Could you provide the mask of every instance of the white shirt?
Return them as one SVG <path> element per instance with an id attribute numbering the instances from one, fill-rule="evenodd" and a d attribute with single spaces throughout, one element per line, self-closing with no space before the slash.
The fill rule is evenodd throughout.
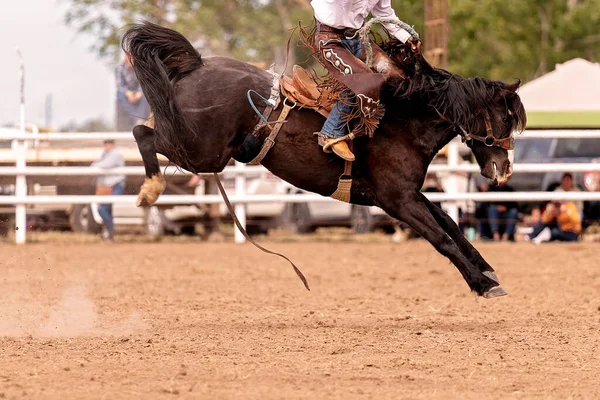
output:
<path id="1" fill-rule="evenodd" d="M 315 17 L 319 22 L 334 28 L 347 28 L 358 29 L 362 27 L 367 17 L 371 12 L 374 17 L 392 17 L 397 19 L 394 9 L 391 6 L 391 0 L 311 0 L 311 6 L 313 7 Z M 393 24 L 383 24 L 388 31 L 402 42 L 405 43 L 411 36 L 407 31 Z"/>

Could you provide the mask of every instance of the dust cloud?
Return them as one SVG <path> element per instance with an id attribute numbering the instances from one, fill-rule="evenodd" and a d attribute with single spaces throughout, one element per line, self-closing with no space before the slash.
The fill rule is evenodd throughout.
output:
<path id="1" fill-rule="evenodd" d="M 140 314 L 136 312 L 131 313 L 126 319 L 118 321 L 111 321 L 98 314 L 94 303 L 84 286 L 74 286 L 65 290 L 58 302 L 49 308 L 40 306 L 33 303 L 6 299 L 0 305 L 0 336 L 13 337 L 31 336 L 36 337 L 70 338 L 86 336 L 125 336 L 145 330 L 144 323 Z"/>

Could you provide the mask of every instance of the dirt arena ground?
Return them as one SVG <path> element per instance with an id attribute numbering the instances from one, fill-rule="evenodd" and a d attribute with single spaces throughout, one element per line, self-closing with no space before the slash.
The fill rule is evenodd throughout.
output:
<path id="1" fill-rule="evenodd" d="M 32 243 L 20 248 L 10 244 L 0 244 L 0 398 L 70 399 L 195 398 L 293 399 L 402 398 L 419 399 L 600 398 L 600 272 L 598 243 L 536 246 L 525 244 L 476 244 L 484 256 L 495 267 L 509 296 L 489 301 L 473 296 L 455 268 L 420 239 L 403 243 L 265 242 L 273 249 L 294 259 L 310 281 L 312 292 L 306 291 L 286 262 L 245 245 L 199 243 L 191 239 L 187 242 L 137 243 Z"/>

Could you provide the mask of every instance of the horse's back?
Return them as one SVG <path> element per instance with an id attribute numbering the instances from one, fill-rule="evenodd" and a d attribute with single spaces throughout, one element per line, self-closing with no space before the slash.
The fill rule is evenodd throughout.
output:
<path id="1" fill-rule="evenodd" d="M 226 102 L 230 105 L 240 102 L 248 104 L 246 97 L 248 90 L 252 89 L 264 95 L 269 93 L 272 82 L 272 76 L 270 72 L 248 63 L 227 57 L 217 56 L 203 58 L 204 64 L 178 82 L 175 86 L 178 100 L 184 102 L 184 106 L 200 107 L 205 106 L 212 106 Z M 185 104 L 188 100 L 194 104 Z"/>

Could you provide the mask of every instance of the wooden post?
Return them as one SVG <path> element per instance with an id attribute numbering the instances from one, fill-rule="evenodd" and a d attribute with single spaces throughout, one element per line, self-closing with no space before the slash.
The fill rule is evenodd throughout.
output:
<path id="1" fill-rule="evenodd" d="M 425 0 L 424 9 L 425 14 L 424 19 L 424 40 L 425 56 L 431 64 L 437 67 L 446 69 L 448 64 L 448 59 L 447 55 L 448 47 L 449 28 L 448 15 L 448 0 Z"/>

